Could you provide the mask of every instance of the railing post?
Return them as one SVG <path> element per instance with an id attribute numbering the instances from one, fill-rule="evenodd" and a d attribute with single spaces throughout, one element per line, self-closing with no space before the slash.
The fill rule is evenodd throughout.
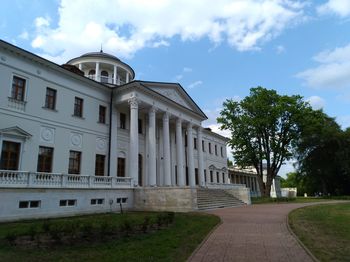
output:
<path id="1" fill-rule="evenodd" d="M 89 188 L 92 188 L 93 183 L 93 179 L 94 177 L 93 176 L 89 176 L 88 178 L 89 184 Z"/>
<path id="2" fill-rule="evenodd" d="M 28 187 L 29 187 L 33 186 L 34 182 L 34 176 L 36 175 L 30 172 L 27 172 L 28 180 Z"/>
<path id="3" fill-rule="evenodd" d="M 61 186 L 65 188 L 67 185 L 67 176 L 66 175 L 62 173 L 61 176 Z"/>

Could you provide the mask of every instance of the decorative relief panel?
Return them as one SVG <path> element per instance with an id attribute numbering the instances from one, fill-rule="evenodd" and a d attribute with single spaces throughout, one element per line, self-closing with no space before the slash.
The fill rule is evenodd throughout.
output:
<path id="1" fill-rule="evenodd" d="M 96 138 L 96 150 L 101 151 L 106 151 L 107 146 L 107 142 L 105 138 L 98 138 L 100 137 Z"/>
<path id="2" fill-rule="evenodd" d="M 73 132 L 71 132 L 70 139 L 70 145 L 74 147 L 78 147 L 81 148 L 82 146 L 83 141 L 83 137 L 82 134 Z"/>
<path id="3" fill-rule="evenodd" d="M 41 142 L 50 143 L 54 143 L 55 134 L 55 130 L 54 128 L 42 126 L 40 130 L 40 140 Z"/>

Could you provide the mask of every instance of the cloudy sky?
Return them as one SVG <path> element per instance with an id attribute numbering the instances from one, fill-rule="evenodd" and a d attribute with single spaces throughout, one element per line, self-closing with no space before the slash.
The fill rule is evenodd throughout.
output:
<path id="1" fill-rule="evenodd" d="M 315 108 L 323 108 L 326 113 L 335 118 L 343 128 L 350 127 L 350 0 L 160 0 L 10 0 L 2 0 L 0 12 L 0 38 L 60 64 L 85 52 L 98 51 L 102 43 L 104 51 L 117 56 L 134 68 L 137 79 L 158 81 L 179 82 L 205 112 L 210 119 L 204 124 L 217 131 L 216 119 L 223 101 L 227 98 L 241 99 L 249 94 L 249 89 L 258 85 L 276 90 L 281 94 L 301 94 Z M 283 171 L 290 170 L 290 164 Z"/>

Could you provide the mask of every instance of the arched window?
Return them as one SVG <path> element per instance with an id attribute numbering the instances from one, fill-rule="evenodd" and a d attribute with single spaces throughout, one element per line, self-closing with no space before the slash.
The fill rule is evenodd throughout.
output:
<path id="1" fill-rule="evenodd" d="M 108 77 L 109 75 L 107 71 L 103 70 L 102 72 L 101 70 L 101 82 L 104 83 L 108 83 Z"/>
<path id="2" fill-rule="evenodd" d="M 88 73 L 89 76 L 94 76 L 95 74 L 95 70 L 93 69 L 91 69 Z"/>

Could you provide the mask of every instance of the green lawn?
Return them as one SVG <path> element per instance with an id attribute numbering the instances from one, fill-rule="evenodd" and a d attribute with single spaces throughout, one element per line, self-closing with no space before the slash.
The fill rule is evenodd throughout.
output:
<path id="1" fill-rule="evenodd" d="M 113 261 L 185 261 L 215 225 L 219 223 L 220 219 L 217 216 L 194 213 L 175 213 L 174 222 L 167 227 L 159 230 L 151 230 L 147 233 L 137 233 L 127 237 L 125 236 L 118 239 L 109 239 L 87 243 L 83 241 L 76 243 L 65 245 L 63 244 L 50 247 L 24 247 L 12 246 L 7 240 L 9 233 L 18 235 L 34 230 L 43 233 L 45 220 L 32 221 L 13 223 L 6 223 L 0 224 L 0 261 Z M 97 228 L 99 224 L 108 222 L 109 225 L 122 225 L 126 220 L 135 223 L 142 224 L 146 215 L 155 223 L 159 213 L 146 213 L 136 212 L 122 215 L 120 214 L 105 214 L 59 219 L 52 219 L 49 223 L 54 226 L 75 225 L 81 229 L 85 223 Z"/>
<path id="2" fill-rule="evenodd" d="M 307 197 L 287 198 L 283 197 L 279 198 L 261 197 L 253 197 L 251 198 L 252 204 L 260 204 L 279 203 L 301 203 L 316 202 L 320 202 L 334 200 L 342 199 L 346 199 L 346 197 L 340 198 L 333 198 L 313 197 Z"/>
<path id="3" fill-rule="evenodd" d="M 312 206 L 294 210 L 289 215 L 289 223 L 292 229 L 299 238 L 320 261 L 350 261 L 350 203 L 345 203 L 343 204 L 337 204 Z"/>

